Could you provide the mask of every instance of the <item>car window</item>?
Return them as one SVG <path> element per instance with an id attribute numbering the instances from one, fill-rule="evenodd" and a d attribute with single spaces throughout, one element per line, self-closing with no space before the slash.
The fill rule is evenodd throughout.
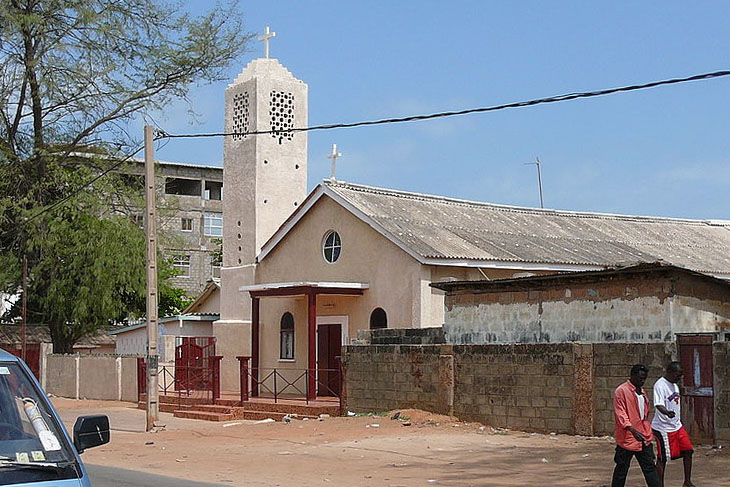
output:
<path id="1" fill-rule="evenodd" d="M 28 482 L 41 479 L 75 478 L 75 458 L 70 449 L 61 427 L 49 411 L 49 407 L 43 394 L 31 380 L 26 371 L 14 362 L 0 362 L 0 472 L 1 484 Z M 50 464 L 64 466 L 56 469 L 41 469 L 42 464 Z M 36 468 L 32 465 L 23 467 L 16 464 L 36 464 Z"/>

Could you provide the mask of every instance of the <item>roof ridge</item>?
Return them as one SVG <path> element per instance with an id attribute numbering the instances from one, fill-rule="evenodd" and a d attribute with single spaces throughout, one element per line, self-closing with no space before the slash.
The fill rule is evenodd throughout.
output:
<path id="1" fill-rule="evenodd" d="M 501 204 L 464 199 L 452 197 L 378 187 L 329 179 L 324 179 L 323 184 L 334 189 L 338 187 L 351 190 L 378 194 L 389 195 L 424 201 L 435 201 L 450 204 L 488 208 L 502 211 L 576 217 L 577 218 L 593 218 L 623 220 L 632 220 L 697 224 L 716 226 L 725 226 L 730 227 L 730 220 L 710 219 L 699 219 L 642 215 L 631 215 L 615 213 L 550 209 Z"/>

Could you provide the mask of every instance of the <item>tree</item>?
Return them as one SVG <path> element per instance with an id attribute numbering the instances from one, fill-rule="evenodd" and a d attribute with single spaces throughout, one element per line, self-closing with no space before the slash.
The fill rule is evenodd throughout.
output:
<path id="1" fill-rule="evenodd" d="M 180 4 L 154 0 L 9 0 L 0 4 L 0 290 L 14 292 L 19 288 L 23 255 L 28 258 L 30 282 L 28 296 L 29 317 L 50 325 L 55 352 L 68 352 L 78 338 L 107 324 L 122 313 L 129 297 L 144 292 L 144 242 L 140 232 L 131 231 L 128 220 L 109 209 L 124 198 L 125 187 L 114 177 L 99 178 L 91 190 L 79 191 L 92 177 L 104 174 L 138 143 L 127 131 L 132 119 L 151 116 L 175 100 L 187 100 L 191 85 L 221 80 L 225 75 L 224 69 L 244 51 L 251 37 L 243 31 L 237 4 L 217 6 L 207 15 L 195 19 L 185 14 Z M 97 156 L 78 157 L 80 152 Z"/>

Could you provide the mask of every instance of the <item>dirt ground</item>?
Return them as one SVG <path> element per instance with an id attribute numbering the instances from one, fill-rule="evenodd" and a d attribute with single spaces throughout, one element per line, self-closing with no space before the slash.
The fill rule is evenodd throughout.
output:
<path id="1" fill-rule="evenodd" d="M 263 423 L 248 421 L 218 423 L 174 418 L 171 414 L 161 413 L 158 432 L 144 433 L 145 413 L 128 403 L 53 398 L 69 430 L 77 416 L 88 414 L 108 414 L 112 427 L 112 441 L 107 445 L 89 450 L 83 456 L 86 463 L 132 469 L 189 480 L 247 487 L 270 486 L 405 487 L 431 485 L 458 486 L 610 486 L 614 444 L 611 438 L 537 434 L 502 430 L 415 410 L 401 410 L 399 419 L 391 419 L 391 415 L 359 417 L 327 418 L 320 420 Z M 730 486 L 730 448 L 700 447 L 696 448 L 693 481 L 698 486 Z M 666 486 L 680 486 L 682 482 L 681 460 L 668 465 Z M 629 474 L 628 487 L 645 485 L 635 462 Z"/>

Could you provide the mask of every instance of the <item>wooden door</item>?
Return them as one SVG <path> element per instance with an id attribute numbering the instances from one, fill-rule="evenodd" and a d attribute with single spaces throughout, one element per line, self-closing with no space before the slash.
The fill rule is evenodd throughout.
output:
<path id="1" fill-rule="evenodd" d="M 317 328 L 317 394 L 320 396 L 339 396 L 340 393 L 339 360 L 341 353 L 341 345 L 342 341 L 340 324 L 320 324 Z"/>
<path id="2" fill-rule="evenodd" d="M 684 390 L 682 396 L 681 408 L 682 422 L 693 441 L 699 443 L 712 443 L 714 439 L 714 409 L 712 335 L 684 335 L 678 337 L 680 361 L 684 372 L 683 381 Z"/>

